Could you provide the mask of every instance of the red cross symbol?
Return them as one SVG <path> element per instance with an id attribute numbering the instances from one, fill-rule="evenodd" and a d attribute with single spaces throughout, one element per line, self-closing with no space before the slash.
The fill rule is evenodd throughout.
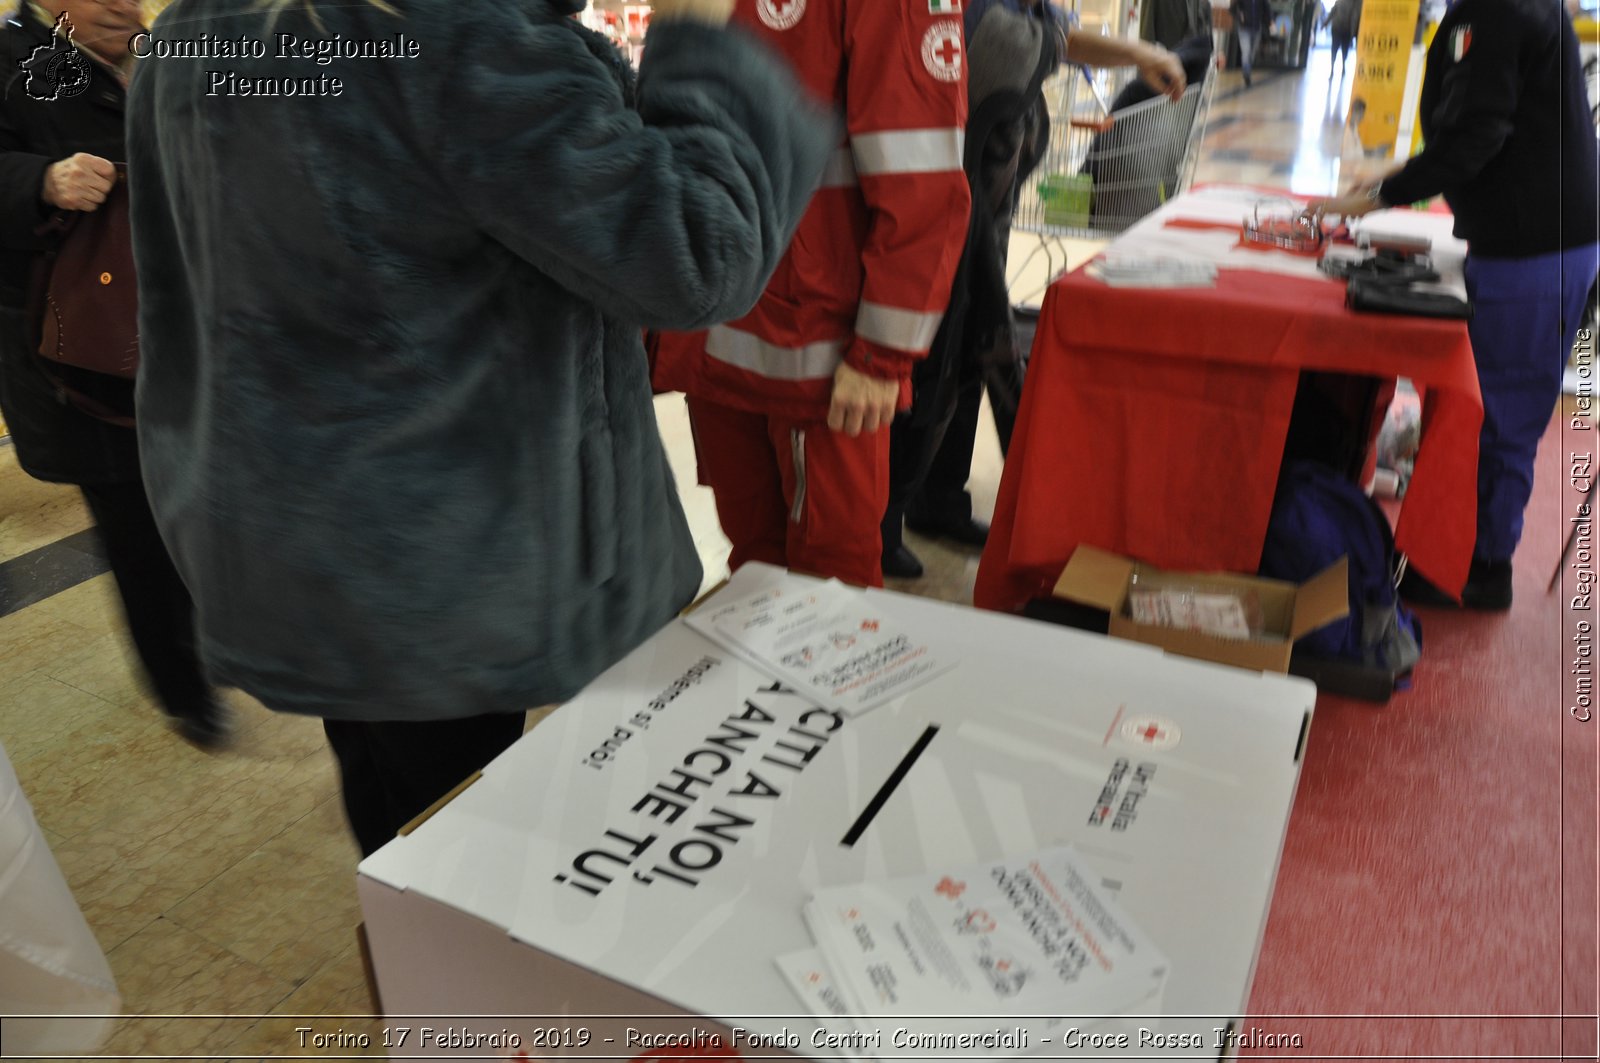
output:
<path id="1" fill-rule="evenodd" d="M 966 888 L 964 884 L 955 881 L 948 877 L 944 877 L 936 887 L 936 893 L 954 900 L 958 899 Z"/>
<path id="2" fill-rule="evenodd" d="M 935 53 L 945 67 L 953 66 L 961 53 L 961 44 L 955 37 L 947 37 L 938 47 Z"/>
<path id="3" fill-rule="evenodd" d="M 806 8 L 806 0 L 757 0 L 757 10 L 762 22 L 770 28 L 779 31 L 785 31 L 798 24 L 804 15 Z"/>
<path id="4" fill-rule="evenodd" d="M 996 969 L 1001 972 L 1008 971 L 1011 967 L 1011 962 L 1008 960 L 1004 960 L 996 963 Z"/>
<path id="5" fill-rule="evenodd" d="M 1152 743 L 1163 737 L 1165 732 L 1157 725 L 1151 724 L 1137 733 L 1146 741 Z"/>
<path id="6" fill-rule="evenodd" d="M 820 974 L 813 972 L 808 975 L 807 981 L 812 984 L 817 984 L 820 980 Z"/>
<path id="7" fill-rule="evenodd" d="M 859 919 L 860 914 L 858 909 L 852 908 L 847 911 L 846 917 L 851 920 Z"/>

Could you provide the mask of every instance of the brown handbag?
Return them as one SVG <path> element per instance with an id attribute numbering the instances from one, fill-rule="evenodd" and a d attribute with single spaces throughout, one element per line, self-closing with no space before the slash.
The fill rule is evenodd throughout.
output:
<path id="1" fill-rule="evenodd" d="M 44 229 L 62 233 L 57 250 L 45 256 L 36 281 L 43 293 L 39 305 L 39 355 L 52 362 L 130 380 L 136 377 L 139 360 L 137 285 L 132 246 L 126 167 L 118 164 L 115 184 L 102 205 L 93 212 L 58 211 Z"/>

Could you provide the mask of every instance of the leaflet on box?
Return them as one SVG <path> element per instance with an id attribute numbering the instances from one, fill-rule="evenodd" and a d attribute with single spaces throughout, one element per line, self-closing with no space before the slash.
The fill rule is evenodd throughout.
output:
<path id="1" fill-rule="evenodd" d="M 1087 1045 L 1104 1046 L 1122 1038 L 1129 1044 L 1137 1043 L 1140 1030 L 1158 1026 L 1163 1002 L 1159 987 L 1121 1014 L 1102 1018 L 1069 1018 L 1064 1015 L 1051 1016 L 1041 1022 L 1033 1016 L 1025 1026 L 1004 1015 L 881 1019 L 866 1014 L 843 992 L 822 951 L 814 948 L 780 955 L 774 965 L 816 1023 L 804 1040 L 812 1059 L 866 1063 L 904 1059 L 922 1060 L 952 1056 L 959 1059 L 1038 1056 L 1055 1058 Z M 1068 1029 L 1075 1035 L 1068 1041 Z"/>
<path id="2" fill-rule="evenodd" d="M 1099 878 L 1070 846 L 953 871 L 821 890 L 806 908 L 807 922 L 844 994 L 866 1014 L 878 1016 L 951 1016 L 940 1024 L 957 1029 L 969 1015 L 977 1025 L 992 1025 L 995 1016 L 1114 1016 L 1145 1008 L 1166 982 L 1168 961 L 1099 886 Z M 1035 1039 L 1051 1027 L 1045 1020 L 1018 1020 L 1033 1023 Z"/>
<path id="3" fill-rule="evenodd" d="M 729 605 L 687 618 L 691 626 L 731 652 L 768 671 L 820 705 L 855 715 L 898 698 L 954 667 L 955 661 L 946 653 L 936 650 L 930 639 L 883 608 L 883 602 L 834 581 L 812 586 L 769 586 L 737 598 Z"/>
<path id="4" fill-rule="evenodd" d="M 775 963 L 787 983 L 817 1022 L 825 1037 L 812 1037 L 813 1042 L 823 1042 L 821 1047 L 834 1049 L 828 1056 L 867 1063 L 877 1058 L 870 1050 L 876 1031 L 861 1028 L 853 1018 L 855 1008 L 840 990 L 820 950 L 812 948 L 777 956 Z"/>

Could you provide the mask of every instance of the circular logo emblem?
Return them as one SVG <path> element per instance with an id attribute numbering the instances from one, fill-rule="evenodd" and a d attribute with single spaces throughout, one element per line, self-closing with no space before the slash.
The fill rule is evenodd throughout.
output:
<path id="1" fill-rule="evenodd" d="M 961 22 L 952 20 L 941 20 L 929 29 L 922 40 L 922 55 L 926 68 L 933 77 L 943 82 L 955 82 L 961 80 L 963 64 L 963 43 Z"/>
<path id="2" fill-rule="evenodd" d="M 88 60 L 73 48 L 67 47 L 50 60 L 45 73 L 46 84 L 53 90 L 55 99 L 75 98 L 88 90 L 92 76 L 92 70 Z"/>
<path id="3" fill-rule="evenodd" d="M 1121 737 L 1126 741 L 1153 750 L 1165 750 L 1176 746 L 1181 741 L 1181 731 L 1178 725 L 1168 720 L 1152 717 L 1134 717 L 1125 722 L 1121 729 Z"/>
<path id="4" fill-rule="evenodd" d="M 807 0 L 757 0 L 758 15 L 764 24 L 775 31 L 786 31 L 797 25 L 805 14 Z"/>

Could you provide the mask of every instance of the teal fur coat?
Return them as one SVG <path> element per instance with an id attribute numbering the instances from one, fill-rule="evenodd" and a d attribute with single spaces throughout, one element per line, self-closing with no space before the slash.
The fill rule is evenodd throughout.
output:
<path id="1" fill-rule="evenodd" d="M 157 521 L 197 604 L 202 654 L 216 682 L 244 689 L 277 710 L 356 720 L 440 720 L 562 702 L 669 621 L 697 592 L 701 570 L 656 428 L 641 328 L 692 330 L 741 316 L 758 300 L 837 142 L 836 122 L 807 103 L 782 64 L 740 31 L 662 22 L 654 28 L 636 90 L 609 47 L 573 22 L 571 0 L 395 0 L 399 17 L 358 1 L 287 7 L 272 24 L 253 0 L 177 0 L 156 23 L 154 42 L 259 39 L 264 57 L 142 59 L 129 92 L 128 146 L 143 358 L 136 405 L 144 474 Z M 415 58 L 279 58 L 280 33 L 299 38 L 415 42 Z M 238 85 L 269 89 L 328 77 L 314 95 L 242 95 Z"/>

